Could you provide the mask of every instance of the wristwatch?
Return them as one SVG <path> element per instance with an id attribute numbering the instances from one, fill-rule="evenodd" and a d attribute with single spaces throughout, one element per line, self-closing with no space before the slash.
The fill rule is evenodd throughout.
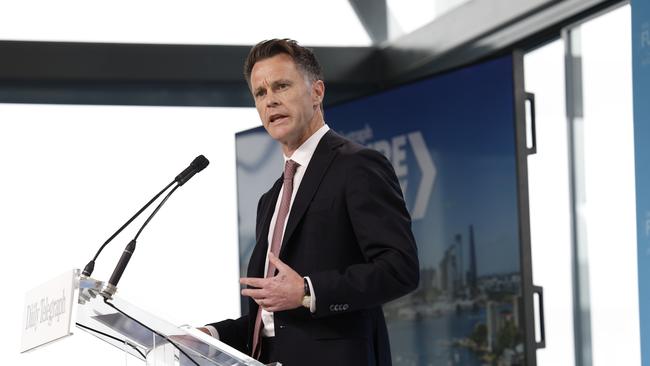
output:
<path id="1" fill-rule="evenodd" d="M 304 295 L 302 301 L 302 306 L 306 308 L 310 309 L 311 301 L 311 293 L 308 281 L 305 277 L 304 280 Z"/>

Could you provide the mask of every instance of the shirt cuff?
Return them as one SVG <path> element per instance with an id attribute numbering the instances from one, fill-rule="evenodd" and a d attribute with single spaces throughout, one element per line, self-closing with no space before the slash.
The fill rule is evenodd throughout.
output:
<path id="1" fill-rule="evenodd" d="M 211 336 L 219 340 L 219 334 L 215 327 L 210 325 L 206 325 L 205 327 L 209 332 Z"/>
<path id="2" fill-rule="evenodd" d="M 310 291 L 310 308 L 309 308 L 311 313 L 315 313 L 316 311 L 316 295 L 311 281 L 309 277 L 307 276 L 303 278 L 307 280 Z"/>

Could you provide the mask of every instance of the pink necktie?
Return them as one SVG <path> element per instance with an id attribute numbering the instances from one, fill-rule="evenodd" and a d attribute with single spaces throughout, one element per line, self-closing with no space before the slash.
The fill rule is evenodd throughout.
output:
<path id="1" fill-rule="evenodd" d="M 293 178 L 299 164 L 292 160 L 287 160 L 285 164 L 283 183 L 283 192 L 278 213 L 274 227 L 270 251 L 278 257 L 281 246 L 284 232 L 284 225 L 289 211 L 293 189 Z M 252 356 L 257 359 L 259 358 L 261 347 L 259 347 L 259 343 L 261 336 L 262 321 L 261 320 L 262 308 L 260 305 L 257 312 L 253 337 L 253 349 Z M 269 261 L 266 277 L 270 277 L 274 276 L 276 267 Z"/>

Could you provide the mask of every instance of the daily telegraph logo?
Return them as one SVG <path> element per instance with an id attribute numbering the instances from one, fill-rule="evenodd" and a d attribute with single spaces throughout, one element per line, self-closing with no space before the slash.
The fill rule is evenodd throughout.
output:
<path id="1" fill-rule="evenodd" d="M 65 290 L 62 290 L 62 296 L 58 298 L 52 299 L 48 297 L 41 298 L 40 300 L 27 305 L 25 313 L 26 315 L 25 330 L 33 329 L 35 332 L 39 325 L 45 323 L 49 326 L 52 325 L 53 320 L 60 321 L 60 316 L 66 313 L 66 301 Z"/>
<path id="2" fill-rule="evenodd" d="M 406 158 L 407 154 L 407 147 L 410 147 L 414 155 L 416 164 L 421 174 L 421 178 L 416 190 L 415 198 L 411 213 L 412 219 L 417 220 L 425 217 L 431 194 L 434 186 L 437 170 L 421 131 L 415 131 L 390 137 L 385 139 L 373 140 L 374 135 L 371 127 L 366 124 L 363 129 L 346 133 L 346 137 L 363 144 L 380 152 L 387 157 L 392 164 L 401 186 L 404 195 L 406 196 L 411 188 L 408 179 L 409 169 L 414 167 L 409 165 Z"/>

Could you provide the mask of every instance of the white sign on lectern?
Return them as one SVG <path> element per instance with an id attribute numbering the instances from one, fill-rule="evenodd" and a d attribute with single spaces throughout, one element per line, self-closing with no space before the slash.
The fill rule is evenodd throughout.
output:
<path id="1" fill-rule="evenodd" d="M 33 289 L 26 294 L 26 298 L 23 319 L 21 352 L 25 352 L 67 336 L 71 335 L 72 311 L 76 286 L 75 282 L 79 276 L 79 270 L 71 270 Z"/>

